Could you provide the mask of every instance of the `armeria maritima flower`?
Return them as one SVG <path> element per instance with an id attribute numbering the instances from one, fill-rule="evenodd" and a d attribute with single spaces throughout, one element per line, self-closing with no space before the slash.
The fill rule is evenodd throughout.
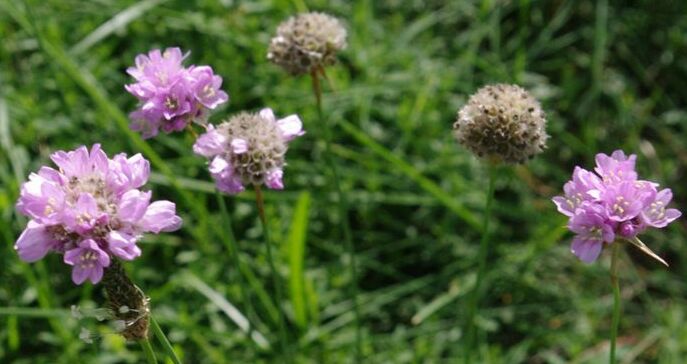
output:
<path id="1" fill-rule="evenodd" d="M 637 239 L 637 235 L 650 228 L 663 228 L 682 215 L 679 210 L 667 207 L 673 197 L 670 189 L 658 189 L 658 183 L 638 179 L 638 175 L 635 169 L 636 155 L 626 156 L 623 151 L 617 150 L 611 156 L 601 153 L 596 156 L 595 173 L 576 166 L 571 180 L 564 185 L 564 195 L 554 197 L 553 201 L 557 206 L 559 212 L 570 217 L 568 225 L 569 229 L 576 234 L 572 242 L 571 251 L 584 262 L 592 262 L 597 259 L 604 245 L 613 243 L 617 239 L 624 239 L 631 242 L 650 255 L 657 257 Z"/>
<path id="2" fill-rule="evenodd" d="M 478 156 L 513 164 L 523 163 L 544 150 L 547 138 L 545 114 L 538 101 L 531 96 L 526 90 L 516 85 L 500 84 L 483 86 L 470 97 L 467 104 L 459 111 L 457 121 L 453 124 L 454 136 L 460 144 Z"/>
<path id="3" fill-rule="evenodd" d="M 138 154 L 129 158 L 124 154 L 119 154 L 110 160 L 98 144 L 94 144 L 89 153 L 85 145 L 71 152 L 57 151 L 50 156 L 59 169 L 44 167 L 29 176 L 29 181 L 24 183 L 16 207 L 20 213 L 30 218 L 27 227 L 16 242 L 15 247 L 21 259 L 28 262 L 38 261 L 51 251 L 62 254 L 65 263 L 73 266 L 72 279 L 78 285 L 89 279 L 93 284 L 99 282 L 103 276 L 104 269 L 111 265 L 113 259 L 132 260 L 141 255 L 141 251 L 136 243 L 143 233 L 150 232 L 154 233 L 177 230 L 182 224 L 181 218 L 176 215 L 174 203 L 167 201 L 156 201 L 151 203 L 151 192 L 138 190 L 146 183 L 150 171 L 148 161 Z"/>
<path id="4" fill-rule="evenodd" d="M 205 123 L 207 116 L 207 109 L 214 109 L 219 105 L 228 101 L 228 95 L 220 89 L 223 79 L 215 74 L 210 66 L 191 66 L 187 68 L 181 65 L 185 57 L 179 48 L 168 48 L 163 52 L 157 49 L 149 52 L 147 56 L 142 54 L 135 57 L 135 67 L 130 67 L 126 71 L 138 82 L 125 86 L 126 90 L 140 100 L 140 107 L 130 115 L 132 119 L 131 128 L 136 131 L 140 131 L 145 139 L 157 135 L 160 129 L 167 133 L 182 130 L 191 122 Z"/>
<path id="5" fill-rule="evenodd" d="M 235 194 L 244 190 L 244 185 L 260 185 L 264 184 L 270 189 L 283 189 L 282 179 L 288 142 L 295 138 L 304 134 L 300 118 L 296 115 L 291 115 L 278 120 L 271 109 L 266 108 L 257 113 L 239 113 L 220 125 L 216 128 L 209 124 L 207 131 L 198 138 L 193 147 L 194 152 L 210 159 L 209 170 L 216 183 L 219 190 L 231 194 Z"/>
<path id="6" fill-rule="evenodd" d="M 283 22 L 278 26 L 276 36 L 271 39 L 267 57 L 270 61 L 280 66 L 293 75 L 306 74 L 336 63 L 336 53 L 346 47 L 347 32 L 341 22 L 336 18 L 324 13 L 316 12 L 310 12 L 297 15 Z"/>

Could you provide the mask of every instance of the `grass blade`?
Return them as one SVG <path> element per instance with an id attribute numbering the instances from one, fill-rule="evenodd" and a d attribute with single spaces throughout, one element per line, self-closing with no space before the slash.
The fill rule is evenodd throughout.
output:
<path id="1" fill-rule="evenodd" d="M 150 314 L 150 319 L 153 331 L 158 340 L 162 345 L 170 359 L 172 360 L 174 364 L 182 364 L 176 353 L 174 349 L 164 333 L 154 317 Z"/>
<path id="2" fill-rule="evenodd" d="M 342 120 L 339 124 L 345 132 L 349 134 L 360 143 L 368 148 L 373 152 L 384 159 L 397 169 L 417 183 L 420 187 L 433 196 L 440 202 L 478 232 L 482 232 L 482 227 L 475 215 L 466 208 L 460 205 L 455 198 L 445 191 L 438 185 L 426 177 L 414 167 L 397 156 L 380 144 L 375 141 L 348 121 Z"/>
<path id="3" fill-rule="evenodd" d="M 289 285 L 291 300 L 293 307 L 295 320 L 298 326 L 303 329 L 307 326 L 307 313 L 304 284 L 305 284 L 304 269 L 303 270 L 304 262 L 305 249 L 311 198 L 309 192 L 302 192 L 299 197 L 294 210 L 294 215 L 288 237 L 289 259 L 290 274 L 289 279 Z"/>
<path id="4" fill-rule="evenodd" d="M 184 272 L 181 277 L 181 281 L 187 286 L 196 290 L 207 298 L 228 316 L 240 329 L 246 333 L 250 331 L 250 324 L 247 318 L 233 305 L 223 296 L 218 292 L 210 287 L 203 281 L 192 273 L 190 272 Z M 270 345 L 266 338 L 259 332 L 253 328 L 251 339 L 262 349 L 266 350 L 270 348 Z"/>

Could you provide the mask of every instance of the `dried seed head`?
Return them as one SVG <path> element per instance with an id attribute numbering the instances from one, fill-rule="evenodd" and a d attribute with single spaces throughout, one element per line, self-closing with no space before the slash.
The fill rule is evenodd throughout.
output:
<path id="1" fill-rule="evenodd" d="M 496 159 L 511 164 L 523 163 L 544 150 L 547 137 L 545 129 L 546 122 L 545 115 L 538 101 L 531 96 L 527 91 L 516 85 L 496 84 L 483 87 L 470 97 L 469 101 L 458 113 L 458 119 L 453 125 L 454 135 L 459 143 L 478 156 Z"/>
<path id="2" fill-rule="evenodd" d="M 285 164 L 285 154 L 287 150 L 287 142 L 284 138 L 281 131 L 276 123 L 263 117 L 258 113 L 251 113 L 243 112 L 234 116 L 228 121 L 218 126 L 218 130 L 229 140 L 241 140 L 246 142 L 247 149 L 238 153 L 231 149 L 227 156 L 228 160 L 233 167 L 235 175 L 239 176 L 244 185 L 260 185 L 266 182 L 267 177 L 271 171 L 282 170 Z"/>
<path id="3" fill-rule="evenodd" d="M 336 52 L 346 47 L 347 31 L 338 19 L 327 14 L 316 12 L 309 12 L 292 17 L 279 25 L 276 36 L 271 39 L 267 57 L 272 62 L 282 67 L 288 72 L 294 75 L 306 74 L 321 67 L 329 66 L 336 62 Z"/>
<path id="4" fill-rule="evenodd" d="M 215 181 L 219 190 L 231 194 L 237 194 L 244 190 L 246 185 L 259 185 L 264 183 L 269 189 L 283 190 L 283 168 L 285 164 L 284 156 L 290 141 L 304 134 L 300 118 L 296 115 L 291 115 L 277 120 L 271 108 L 265 108 L 256 113 L 241 113 L 222 123 L 216 128 L 212 125 L 207 125 L 207 132 L 198 137 L 193 147 L 194 152 L 211 160 L 209 164 L 209 171 Z"/>

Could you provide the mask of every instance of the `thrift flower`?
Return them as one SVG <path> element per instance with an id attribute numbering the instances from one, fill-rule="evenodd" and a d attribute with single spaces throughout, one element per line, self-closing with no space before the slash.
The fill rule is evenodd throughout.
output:
<path id="1" fill-rule="evenodd" d="M 140 107 L 129 116 L 133 119 L 131 126 L 133 130 L 141 132 L 144 138 L 150 138 L 158 134 L 160 128 L 166 133 L 183 130 L 191 122 L 205 123 L 209 109 L 214 109 L 219 105 L 228 101 L 228 95 L 220 89 L 223 79 L 215 74 L 210 66 L 191 66 L 187 68 L 182 65 L 183 60 L 189 54 L 183 55 L 179 48 L 168 48 L 162 52 L 156 49 L 151 51 L 146 55 L 138 55 L 135 59 L 135 66 L 126 70 L 137 82 L 125 86 L 125 89 L 140 101 Z"/>
<path id="2" fill-rule="evenodd" d="M 20 213 L 31 219 L 14 246 L 21 259 L 28 262 L 33 262 L 43 258 L 49 252 L 63 254 L 64 263 L 73 266 L 72 279 L 76 285 L 88 280 L 97 284 L 114 259 L 133 260 L 142 254 L 136 243 L 145 232 L 173 231 L 179 228 L 182 222 L 175 212 L 175 205 L 168 201 L 150 202 L 151 194 L 138 189 L 148 180 L 149 164 L 139 153 L 130 158 L 120 153 L 110 160 L 96 143 L 89 152 L 85 146 L 69 152 L 59 151 L 52 154 L 51 158 L 58 168 L 44 167 L 29 176 L 29 181 L 23 184 L 16 207 Z"/>
<path id="3" fill-rule="evenodd" d="M 482 87 L 470 97 L 468 103 L 459 111 L 457 120 L 453 125 L 454 135 L 458 142 L 479 157 L 485 157 L 513 164 L 523 163 L 543 151 L 548 136 L 545 130 L 546 122 L 545 115 L 538 101 L 531 96 L 527 91 L 516 85 L 496 84 Z"/>
<path id="4" fill-rule="evenodd" d="M 651 228 L 663 228 L 682 215 L 679 210 L 667 207 L 673 197 L 670 189 L 658 190 L 658 184 L 649 181 L 639 180 L 635 167 L 636 155 L 626 156 L 623 151 L 617 150 L 611 156 L 601 153 L 597 155 L 595 173 L 576 166 L 571 180 L 564 185 L 564 195 L 552 198 L 560 213 L 570 217 L 568 228 L 576 234 L 572 242 L 571 251 L 583 261 L 589 263 L 596 260 L 605 244 L 610 244 L 619 238 L 629 241 L 646 253 L 662 261 L 638 239 L 637 235 Z"/>
<path id="5" fill-rule="evenodd" d="M 307 74 L 336 63 L 336 53 L 346 47 L 346 40 L 347 34 L 346 30 L 338 19 L 327 14 L 315 12 L 301 14 L 290 18 L 278 26 L 276 36 L 271 39 L 267 57 L 270 61 L 280 66 L 293 75 Z"/>
<path id="6" fill-rule="evenodd" d="M 304 134 L 300 118 L 296 115 L 291 115 L 278 120 L 271 109 L 266 108 L 255 114 L 245 112 L 234 116 L 216 128 L 209 124 L 206 133 L 200 135 L 193 147 L 194 152 L 209 159 L 209 171 L 216 183 L 219 190 L 231 194 L 236 194 L 244 190 L 246 185 L 259 185 L 264 184 L 271 189 L 283 189 L 283 169 L 286 164 L 284 156 L 287 150 L 288 143 L 295 138 Z"/>

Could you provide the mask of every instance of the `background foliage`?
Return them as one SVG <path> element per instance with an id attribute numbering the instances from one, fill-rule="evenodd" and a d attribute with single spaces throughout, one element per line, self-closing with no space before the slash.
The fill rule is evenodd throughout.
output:
<path id="1" fill-rule="evenodd" d="M 459 357 L 464 296 L 474 282 L 479 221 L 483 207 L 486 174 L 477 160 L 455 144 L 449 131 L 457 110 L 481 84 L 496 82 L 518 82 L 540 99 L 549 116 L 549 150 L 525 166 L 500 170 L 496 193 L 496 230 L 479 322 L 484 344 L 480 350 L 485 363 L 592 363 L 605 361 L 612 300 L 606 253 L 597 264 L 583 265 L 570 253 L 564 221 L 550 201 L 577 164 L 591 167 L 594 154 L 620 148 L 637 154 L 640 174 L 675 190 L 675 204 L 684 210 L 687 146 L 687 3 L 680 1 L 501 1 L 340 0 L 306 2 L 309 9 L 324 10 L 346 20 L 350 45 L 329 73 L 336 91 L 325 93 L 325 111 L 334 122 L 336 160 L 347 192 L 359 266 L 365 355 L 369 363 L 451 363 Z M 23 2 L 0 0 L 0 239 L 0 361 L 4 363 L 136 363 L 141 356 L 138 346 L 128 345 L 108 326 L 89 316 L 78 321 L 69 314 L 70 305 L 96 308 L 104 302 L 100 286 L 75 287 L 69 279 L 69 268 L 55 254 L 36 264 L 21 263 L 11 247 L 26 223 L 13 209 L 21 182 L 47 161 L 50 152 L 100 142 L 108 153 L 159 153 L 150 187 L 157 197 L 176 201 L 186 226 L 180 232 L 145 238 L 142 257 L 126 267 L 151 297 L 156 316 L 187 363 L 253 363 L 282 361 L 272 351 L 262 349 L 237 327 L 237 310 L 250 319 L 270 342 L 277 341 L 272 289 L 252 193 L 225 199 L 233 220 L 225 220 L 202 159 L 191 153 L 192 135 L 161 136 L 144 144 L 124 128 L 136 100 L 122 89 L 129 80 L 124 71 L 136 54 L 160 47 L 177 46 L 190 51 L 189 63 L 210 65 L 223 77 L 232 101 L 212 117 L 214 122 L 240 110 L 271 106 L 279 115 L 300 114 L 309 133 L 291 145 L 285 191 L 266 195 L 284 288 L 293 348 L 301 363 L 343 363 L 351 360 L 354 331 L 345 255 L 323 157 L 322 125 L 318 125 L 308 78 L 291 78 L 265 60 L 267 43 L 279 22 L 306 7 L 305 1 L 159 0 L 48 0 Z M 621 261 L 623 310 L 618 353 L 624 363 L 683 363 L 687 357 L 685 224 L 683 219 L 664 231 L 649 234 L 643 239 L 672 264 L 668 270 L 628 248 Z M 240 296 L 237 270 L 226 247 L 233 226 L 251 293 L 248 301 Z M 78 338 L 82 327 L 97 334 L 91 345 Z M 176 188 L 163 172 L 171 171 L 183 188 Z"/>

